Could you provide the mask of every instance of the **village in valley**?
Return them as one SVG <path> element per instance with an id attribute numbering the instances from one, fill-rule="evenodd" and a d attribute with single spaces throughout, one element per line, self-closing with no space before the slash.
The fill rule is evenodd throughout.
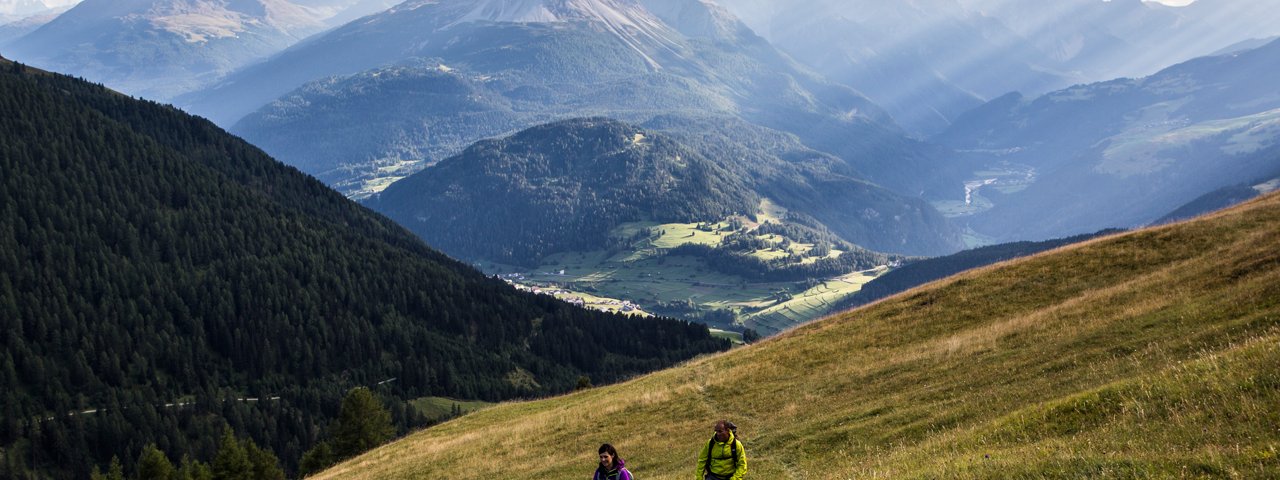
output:
<path id="1" fill-rule="evenodd" d="M 531 283 L 523 273 L 508 273 L 497 276 L 518 290 L 543 295 L 549 295 L 579 307 L 606 312 L 614 312 L 644 316 L 653 316 L 638 305 L 628 300 L 623 300 L 601 297 L 573 291 L 550 284 L 543 285 Z M 558 275 L 564 276 L 564 270 L 559 270 Z"/>

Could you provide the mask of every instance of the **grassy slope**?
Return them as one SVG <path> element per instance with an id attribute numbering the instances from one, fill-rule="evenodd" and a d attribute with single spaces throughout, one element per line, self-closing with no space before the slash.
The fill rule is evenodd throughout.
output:
<path id="1" fill-rule="evenodd" d="M 432 419 L 444 418 L 451 414 L 453 407 L 456 406 L 465 413 L 467 413 L 487 408 L 494 404 L 489 402 L 479 401 L 461 400 L 444 397 L 423 397 L 414 400 L 411 402 L 418 412 L 427 418 Z"/>
<path id="2" fill-rule="evenodd" d="M 536 402 L 503 404 L 421 432 L 326 471 L 323 478 L 585 478 L 593 468 L 595 446 L 612 441 L 641 478 L 690 478 L 696 449 L 709 437 L 714 417 L 736 419 L 750 454 L 751 478 L 989 478 L 1276 477 L 1280 472 L 1280 269 L 1280 195 L 1273 194 L 1202 220 L 1107 238 L 956 276 L 796 330 L 761 343 L 612 386 Z"/>

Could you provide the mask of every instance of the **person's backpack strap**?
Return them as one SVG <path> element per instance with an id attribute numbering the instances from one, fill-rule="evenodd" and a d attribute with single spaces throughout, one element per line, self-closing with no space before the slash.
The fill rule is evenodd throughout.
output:
<path id="1" fill-rule="evenodd" d="M 739 442 L 735 435 L 732 440 L 731 447 L 731 455 L 733 459 L 735 470 L 739 463 L 739 455 L 737 445 L 738 447 Z"/>
<path id="2" fill-rule="evenodd" d="M 705 472 L 708 476 L 711 472 L 710 469 L 713 457 L 712 456 L 712 451 L 715 441 L 714 435 L 709 441 L 707 448 L 706 462 L 704 466 Z"/>

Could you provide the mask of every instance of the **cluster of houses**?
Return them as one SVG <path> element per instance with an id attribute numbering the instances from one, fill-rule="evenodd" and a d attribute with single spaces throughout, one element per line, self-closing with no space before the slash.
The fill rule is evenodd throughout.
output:
<path id="1" fill-rule="evenodd" d="M 625 313 L 642 311 L 640 306 L 627 300 L 608 300 L 601 303 L 595 303 L 588 305 L 583 298 L 568 290 L 556 288 L 545 288 L 527 285 L 516 282 L 524 279 L 522 274 L 515 273 L 498 276 L 518 290 L 537 294 L 554 296 L 568 303 L 584 308 L 590 308 L 602 311 L 618 310 Z"/>
<path id="2" fill-rule="evenodd" d="M 602 311 L 614 310 L 608 307 L 617 307 L 618 310 L 625 313 L 640 311 L 640 306 L 629 301 L 609 300 L 601 304 L 592 306 L 592 308 Z M 578 305 L 583 305 L 581 299 L 576 297 L 565 300 Z M 574 302 L 575 299 L 577 303 Z"/>

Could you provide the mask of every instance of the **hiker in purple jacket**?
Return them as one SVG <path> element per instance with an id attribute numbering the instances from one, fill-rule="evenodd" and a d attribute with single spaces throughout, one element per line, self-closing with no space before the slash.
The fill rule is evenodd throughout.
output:
<path id="1" fill-rule="evenodd" d="M 599 464 L 593 476 L 593 480 L 632 480 L 632 475 L 625 467 L 625 461 L 619 457 L 615 448 L 611 445 L 606 443 L 599 448 Z"/>

